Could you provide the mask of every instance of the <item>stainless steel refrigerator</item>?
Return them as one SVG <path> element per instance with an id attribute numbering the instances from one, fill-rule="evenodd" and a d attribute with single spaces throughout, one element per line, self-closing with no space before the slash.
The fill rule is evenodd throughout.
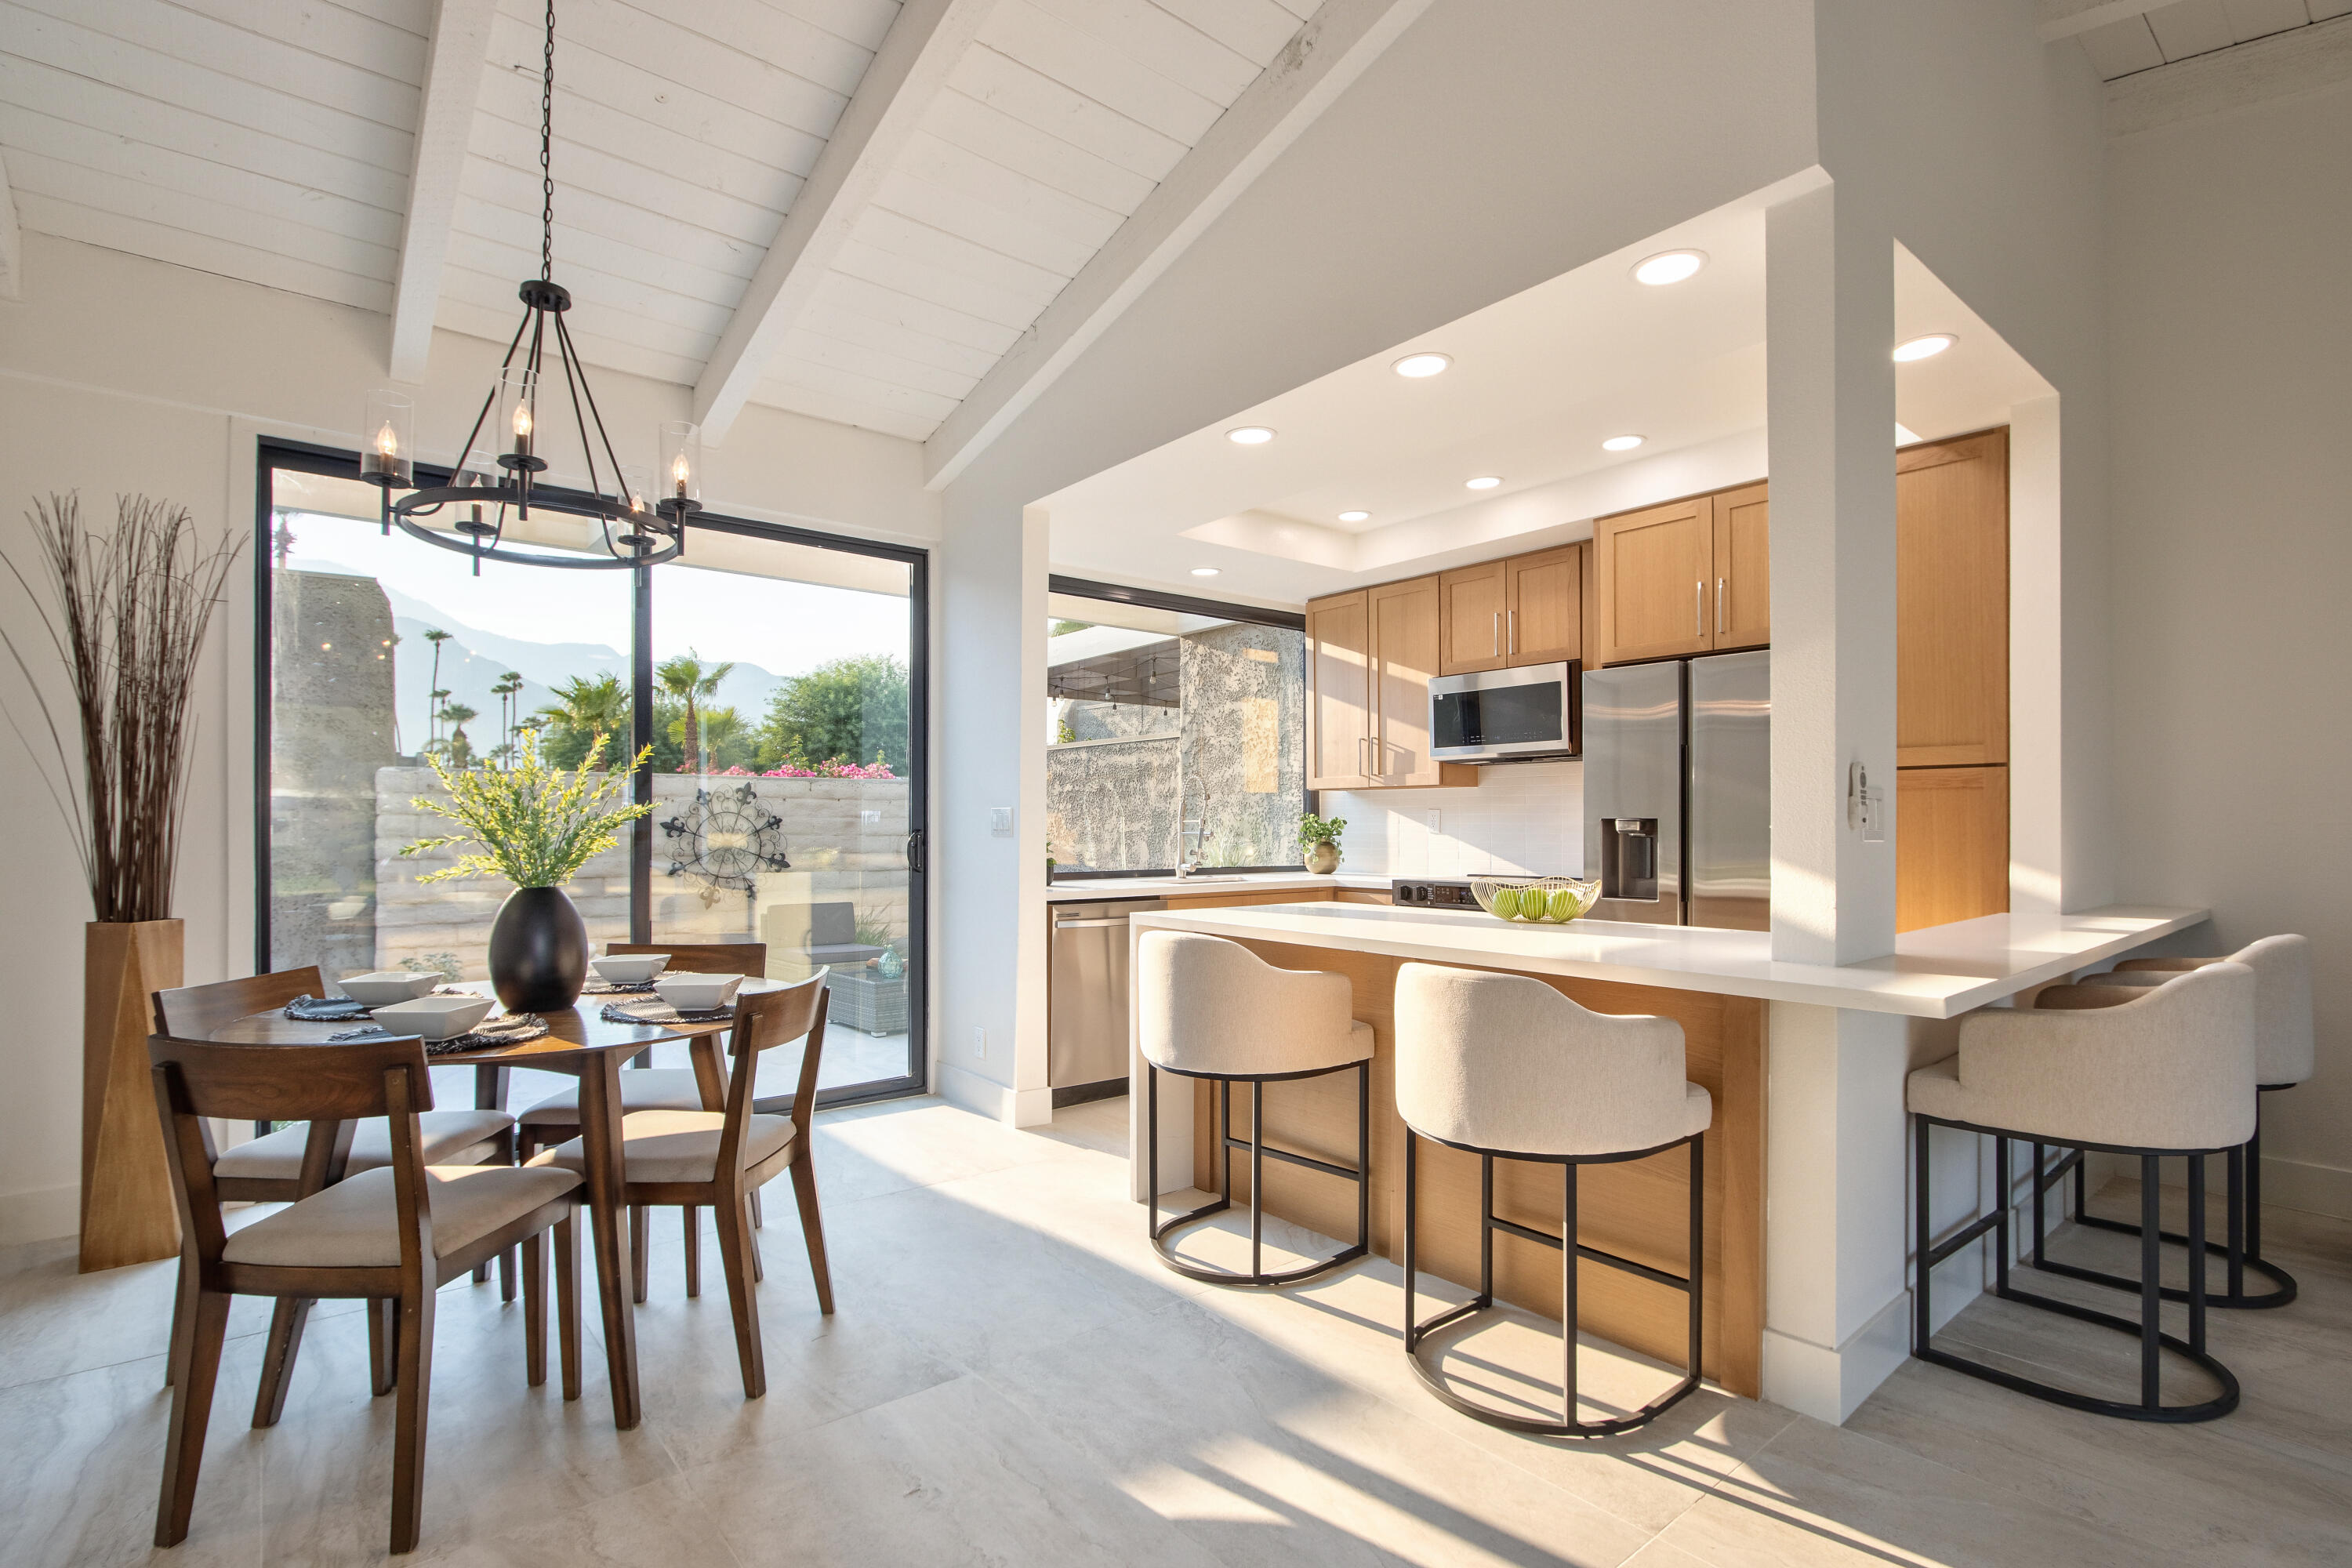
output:
<path id="1" fill-rule="evenodd" d="M 1770 821 L 1769 653 L 1757 651 L 1600 668 L 1582 675 L 1585 875 L 1601 877 L 1601 899 L 1591 913 L 1596 919 L 1754 930 L 1769 929 Z"/>

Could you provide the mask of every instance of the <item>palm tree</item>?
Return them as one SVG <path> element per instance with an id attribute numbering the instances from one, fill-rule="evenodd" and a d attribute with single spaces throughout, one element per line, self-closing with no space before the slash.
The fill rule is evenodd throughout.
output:
<path id="1" fill-rule="evenodd" d="M 462 768 L 470 766 L 473 760 L 472 746 L 463 729 L 464 724 L 478 716 L 477 710 L 464 704 L 449 703 L 440 708 L 437 717 L 451 725 L 451 732 L 446 741 L 447 753 L 453 765 Z"/>
<path id="2" fill-rule="evenodd" d="M 500 699 L 501 747 L 494 754 L 503 759 L 511 758 L 513 749 L 514 700 L 525 683 L 520 672 L 509 670 L 489 689 Z"/>
<path id="3" fill-rule="evenodd" d="M 442 644 L 450 639 L 453 634 L 438 628 L 429 628 L 423 635 L 432 646 L 432 665 L 428 688 L 431 704 L 437 705 L 450 694 L 438 687 L 438 666 L 441 658 Z M 437 714 L 428 707 L 429 730 L 425 751 L 433 750 L 438 739 Z"/>
<path id="4" fill-rule="evenodd" d="M 744 738 L 746 728 L 742 714 L 733 707 L 720 706 L 702 710 L 698 716 L 698 736 L 707 752 L 703 766 L 706 773 L 722 762 L 728 750 Z"/>
<path id="5" fill-rule="evenodd" d="M 698 701 L 715 694 L 720 682 L 735 667 L 732 661 L 706 666 L 691 647 L 687 655 L 676 656 L 658 666 L 655 673 L 664 689 L 683 702 L 686 709 L 681 737 L 684 758 L 680 771 L 705 771 L 701 753 Z"/>
<path id="6" fill-rule="evenodd" d="M 592 742 L 594 735 L 620 736 L 629 730 L 633 715 L 633 694 L 609 671 L 593 678 L 575 675 L 551 690 L 556 702 L 539 710 L 535 716 L 554 728 L 571 731 Z M 609 746 L 604 757 L 599 759 L 597 771 L 604 771 L 614 749 Z"/>

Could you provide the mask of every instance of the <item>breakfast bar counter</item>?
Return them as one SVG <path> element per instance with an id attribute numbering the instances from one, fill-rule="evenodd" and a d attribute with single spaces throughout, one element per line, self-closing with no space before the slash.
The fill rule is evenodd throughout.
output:
<path id="1" fill-rule="evenodd" d="M 1421 962 L 1532 975 L 1596 1012 L 1669 1016 L 1684 1028 L 1687 1075 L 1715 1100 L 1705 1163 L 1706 1376 L 1735 1393 L 1782 1400 L 1836 1421 L 1902 1356 L 1902 1078 L 1913 1061 L 1946 1054 L 1952 1018 L 2094 968 L 2206 920 L 2201 909 L 2116 908 L 2073 915 L 1996 915 L 1904 934 L 1889 957 L 1839 966 L 1775 962 L 1767 932 L 1581 921 L 1561 926 L 1506 923 L 1483 913 L 1333 902 L 1137 912 L 1130 940 L 1154 930 L 1200 932 L 1240 942 L 1276 967 L 1342 973 L 1352 982 L 1354 1016 L 1375 1031 L 1371 1073 L 1371 1250 L 1393 1258 L 1402 1237 L 1403 1125 L 1394 1110 L 1393 989 L 1402 964 Z M 1685 1270 L 1678 1216 L 1686 1202 L 1686 1156 L 1682 1152 L 1585 1172 L 1580 1240 L 1673 1275 Z M 1422 1271 L 1463 1284 L 1477 1279 L 1478 1159 L 1424 1141 L 1421 1152 Z M 1682 1360 L 1685 1302 L 1677 1291 L 1612 1269 L 1587 1268 L 1580 1288 L 1582 1329 L 1671 1363 Z M 1336 1163 L 1352 1161 L 1356 1128 L 1354 1075 L 1265 1085 L 1266 1142 Z M 1159 1122 L 1161 1190 L 1223 1190 L 1207 1084 L 1161 1076 Z M 1352 1188 L 1279 1162 L 1265 1168 L 1265 1210 L 1337 1238 L 1354 1234 Z M 1528 1226 L 1559 1231 L 1562 1200 L 1551 1168 L 1497 1161 L 1496 1212 Z M 1497 1294 L 1557 1318 L 1561 1296 L 1556 1253 L 1506 1242 L 1496 1250 Z M 1131 1049 L 1134 1196 L 1146 1197 L 1144 1063 Z M 1775 1179 L 1777 1234 L 1768 1241 L 1764 1222 L 1768 1172 Z M 1246 1198 L 1248 1161 L 1238 1159 L 1230 1192 L 1237 1205 Z M 1786 1034 L 1787 1062 L 1768 1059 L 1768 1036 Z M 1246 1137 L 1247 1097 L 1235 1097 L 1234 1133 Z M 1812 1323 L 1810 1304 L 1825 1298 L 1827 1318 Z"/>

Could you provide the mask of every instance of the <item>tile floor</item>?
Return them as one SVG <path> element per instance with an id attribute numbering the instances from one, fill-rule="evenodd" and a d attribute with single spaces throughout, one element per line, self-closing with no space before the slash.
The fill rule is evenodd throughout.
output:
<path id="1" fill-rule="evenodd" d="M 2245 1381 L 2245 1408 L 2210 1426 L 2158 1428 L 2082 1417 L 1913 1363 L 1841 1428 L 1705 1389 L 1644 1432 L 1599 1444 L 1523 1439 L 1455 1416 L 1423 1394 L 1398 1353 L 1399 1277 L 1378 1259 L 1307 1289 L 1243 1293 L 1182 1280 L 1153 1261 L 1125 1190 L 1123 1100 L 1075 1108 L 1050 1128 L 1016 1132 L 929 1099 L 824 1113 L 816 1145 L 840 1311 L 828 1322 L 815 1312 L 789 1202 L 771 1204 L 761 1305 L 771 1393 L 743 1402 L 713 1252 L 705 1296 L 683 1296 L 676 1215 L 656 1215 L 653 1298 L 638 1318 L 647 1417 L 635 1433 L 614 1432 L 595 1353 L 583 1402 L 524 1386 L 520 1328 L 492 1289 L 453 1284 L 440 1301 L 422 1563 L 747 1568 L 754 1564 L 1254 1565 L 2125 1564 L 2352 1563 L 2352 1225 L 2276 1212 L 2272 1252 L 2303 1277 L 2305 1298 L 2284 1312 L 2214 1315 L 2213 1348 Z M 146 1561 L 168 1398 L 160 1383 L 172 1268 L 166 1263 L 78 1278 L 66 1243 L 0 1253 L 0 1565 L 89 1568 Z M 384 1557 L 392 1401 L 368 1398 L 360 1315 L 330 1306 L 314 1317 L 282 1425 L 263 1434 L 246 1427 L 265 1311 L 249 1302 L 237 1310 L 191 1539 L 155 1561 L 194 1565 L 370 1563 Z M 1557 1343 L 1509 1322 L 1448 1355 L 1448 1370 L 1507 1394 L 1541 1377 Z M 2031 1359 L 2080 1335 L 1999 1303 L 1978 1303 L 1947 1331 Z M 1588 1342 L 1582 1375 L 1603 1399 L 1638 1402 L 1664 1373 Z"/>

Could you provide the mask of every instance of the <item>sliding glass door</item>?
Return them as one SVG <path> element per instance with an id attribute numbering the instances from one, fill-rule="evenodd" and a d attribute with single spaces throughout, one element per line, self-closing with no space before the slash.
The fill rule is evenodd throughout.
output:
<path id="1" fill-rule="evenodd" d="M 379 527 L 379 496 L 343 455 L 265 447 L 257 603 L 258 950 L 267 969 L 318 964 L 326 981 L 379 967 L 428 970 L 466 981 L 484 978 L 488 925 L 509 889 L 496 879 L 425 879 L 452 857 L 398 853 L 439 825 L 414 804 L 441 791 L 431 760 L 451 769 L 500 767 L 533 745 L 551 763 L 578 767 L 600 731 L 608 764 L 624 767 L 636 736 L 654 754 L 632 787 L 656 809 L 570 885 L 597 950 L 614 939 L 743 944 L 746 972 L 796 979 L 826 968 L 834 994 L 819 1084 L 828 1100 L 919 1088 L 922 1082 L 923 554 L 715 518 L 692 528 L 684 562 L 646 570 L 578 570 L 482 563 Z M 791 1092 L 787 1068 L 759 1082 L 765 1099 Z"/>

